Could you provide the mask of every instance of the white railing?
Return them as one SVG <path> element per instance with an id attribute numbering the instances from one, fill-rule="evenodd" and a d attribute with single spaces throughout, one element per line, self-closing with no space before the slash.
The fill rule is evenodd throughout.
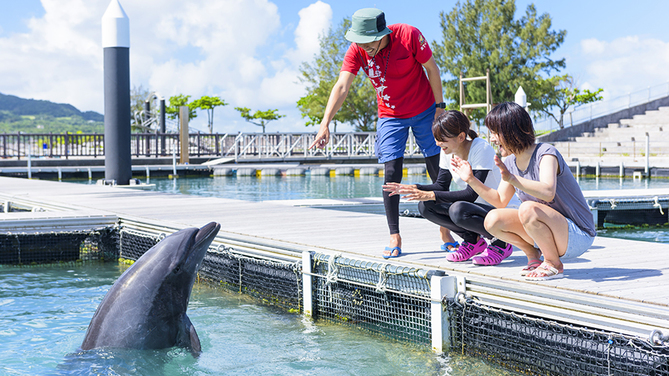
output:
<path id="1" fill-rule="evenodd" d="M 233 157 L 237 160 L 244 159 L 307 159 L 311 158 L 318 159 L 337 157 L 346 158 L 375 158 L 375 152 L 376 132 L 331 133 L 329 142 L 324 149 L 316 148 L 308 149 L 315 138 L 316 133 L 309 133 L 254 133 L 224 134 L 220 140 L 221 157 Z M 423 156 L 419 149 L 412 134 L 410 134 L 405 151 L 405 157 Z"/>
<path id="2" fill-rule="evenodd" d="M 574 125 L 588 121 L 598 117 L 614 113 L 634 106 L 652 101 L 669 95 L 669 82 L 667 82 L 629 93 L 625 95 L 575 107 L 567 111 L 564 115 L 563 124 L 565 128 Z M 552 131 L 560 127 L 552 117 L 546 118 L 535 118 L 535 129 Z M 556 113 L 556 117 L 559 117 L 559 113 Z"/>

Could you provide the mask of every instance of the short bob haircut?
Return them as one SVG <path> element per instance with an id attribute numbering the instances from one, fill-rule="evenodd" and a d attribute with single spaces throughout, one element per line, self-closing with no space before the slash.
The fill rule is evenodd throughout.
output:
<path id="1" fill-rule="evenodd" d="M 440 142 L 445 141 L 445 138 L 454 138 L 458 136 L 463 132 L 473 140 L 474 138 L 478 137 L 477 133 L 470 128 L 470 122 L 466 115 L 461 112 L 454 110 L 449 110 L 439 115 L 433 124 L 432 129 L 433 134 L 436 140 Z"/>
<path id="2" fill-rule="evenodd" d="M 499 140 L 503 147 L 513 154 L 517 154 L 530 147 L 535 143 L 535 134 L 532 121 L 526 110 L 514 102 L 503 102 L 496 106 L 491 111 L 486 117 L 484 123 L 489 130 L 497 135 Z"/>

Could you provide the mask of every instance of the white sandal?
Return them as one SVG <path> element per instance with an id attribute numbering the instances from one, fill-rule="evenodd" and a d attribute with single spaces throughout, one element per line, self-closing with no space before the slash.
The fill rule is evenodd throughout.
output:
<path id="1" fill-rule="evenodd" d="M 543 281 L 555 279 L 559 279 L 564 277 L 563 271 L 559 271 L 558 269 L 551 265 L 545 262 L 544 262 L 533 271 L 527 274 L 538 273 L 542 275 L 532 276 L 526 275 L 525 279 L 529 281 Z"/>

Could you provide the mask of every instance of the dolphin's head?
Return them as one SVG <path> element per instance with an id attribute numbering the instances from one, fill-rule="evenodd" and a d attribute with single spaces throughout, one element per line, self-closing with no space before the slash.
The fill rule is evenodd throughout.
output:
<path id="1" fill-rule="evenodd" d="M 182 275 L 194 278 L 203 260 L 210 245 L 214 238 L 220 230 L 220 224 L 212 222 L 199 229 L 195 228 L 183 230 L 185 233 L 183 239 L 185 242 L 182 246 L 173 248 L 173 250 L 170 268 L 172 273 L 176 276 Z"/>
<path id="2" fill-rule="evenodd" d="M 160 315 L 180 312 L 184 313 L 188 304 L 190 293 L 200 266 L 211 243 L 220 229 L 220 224 L 212 222 L 200 228 L 186 228 L 170 235 L 163 239 L 135 262 L 118 281 L 122 284 L 121 291 L 125 289 L 136 289 L 138 284 L 143 285 L 142 289 L 154 290 L 155 302 L 154 308 L 162 312 L 152 312 Z"/>

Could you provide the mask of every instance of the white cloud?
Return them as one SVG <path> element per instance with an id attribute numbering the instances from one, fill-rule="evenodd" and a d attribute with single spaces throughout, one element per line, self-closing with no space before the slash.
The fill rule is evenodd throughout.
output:
<path id="1" fill-rule="evenodd" d="M 216 111 L 216 129 L 234 126 L 243 131 L 258 131 L 255 127 L 240 120 L 233 106 L 246 106 L 261 110 L 275 108 L 287 116 L 274 126 L 287 131 L 304 129 L 294 104 L 305 91 L 298 79 L 300 63 L 311 59 L 318 50 L 318 36 L 331 26 L 332 8 L 320 0 L 298 11 L 300 21 L 292 32 L 293 41 L 284 39 L 279 8 L 269 0 L 194 0 L 186 2 L 179 0 L 149 0 L 135 1 L 121 0 L 121 4 L 130 19 L 130 38 L 131 86 L 142 86 L 158 92 L 165 97 L 182 93 L 197 98 L 203 95 L 218 95 L 231 105 Z M 43 16 L 28 20 L 28 32 L 0 34 L 0 78 L 0 92 L 25 97 L 69 103 L 82 110 L 103 111 L 103 67 L 100 22 L 110 0 L 42 0 Z"/>
<path id="2" fill-rule="evenodd" d="M 332 18 L 332 8 L 328 4 L 318 1 L 299 11 L 300 21 L 294 33 L 297 48 L 288 51 L 287 56 L 293 63 L 298 64 L 305 61 L 310 61 L 319 50 L 320 46 L 319 39 L 322 34 L 329 30 Z"/>
<path id="3" fill-rule="evenodd" d="M 669 72 L 666 68 L 669 64 L 669 43 L 656 39 L 643 39 L 637 36 L 629 36 L 608 42 L 595 39 L 588 39 L 581 42 L 582 57 L 585 61 L 587 79 L 581 87 L 591 89 L 604 88 L 606 96 L 610 98 L 617 97 L 649 86 L 666 85 L 669 78 Z"/>

